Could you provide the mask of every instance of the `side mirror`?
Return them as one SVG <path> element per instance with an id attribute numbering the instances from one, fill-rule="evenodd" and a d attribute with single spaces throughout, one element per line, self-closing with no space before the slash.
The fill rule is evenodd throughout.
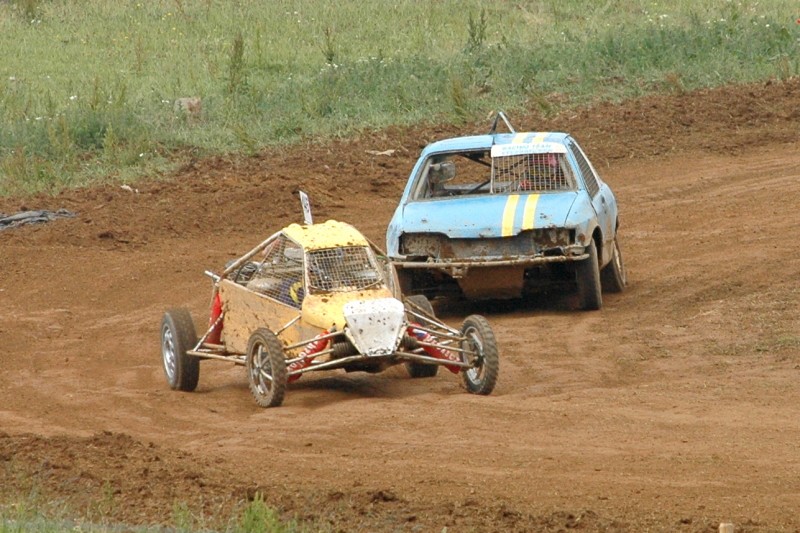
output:
<path id="1" fill-rule="evenodd" d="M 435 185 L 445 183 L 455 178 L 456 171 L 455 170 L 455 163 L 451 161 L 445 161 L 440 163 L 432 164 L 429 169 L 428 174 L 428 180 L 430 183 Z"/>

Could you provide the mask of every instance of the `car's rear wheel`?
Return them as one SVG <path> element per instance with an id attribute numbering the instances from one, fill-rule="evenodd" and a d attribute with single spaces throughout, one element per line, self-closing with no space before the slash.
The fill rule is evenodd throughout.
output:
<path id="1" fill-rule="evenodd" d="M 605 292 L 614 293 L 619 293 L 623 291 L 627 284 L 627 277 L 621 252 L 619 246 L 618 238 L 614 238 L 612 258 L 608 265 L 603 268 L 601 272 L 601 282 L 602 288 Z"/>
<path id="2" fill-rule="evenodd" d="M 461 330 L 465 339 L 462 346 L 465 350 L 476 352 L 477 358 L 475 366 L 471 368 L 466 368 L 461 372 L 462 382 L 467 391 L 474 394 L 488 395 L 492 392 L 496 384 L 499 372 L 499 354 L 495 336 L 488 322 L 482 315 L 470 315 L 464 320 Z"/>
<path id="3" fill-rule="evenodd" d="M 273 332 L 266 328 L 259 328 L 251 336 L 248 342 L 246 360 L 246 366 L 250 390 L 258 405 L 262 407 L 274 407 L 282 404 L 287 383 L 287 372 L 286 363 L 281 342 Z"/>
<path id="4" fill-rule="evenodd" d="M 173 390 L 192 391 L 196 389 L 199 379 L 199 358 L 187 354 L 186 351 L 193 349 L 197 341 L 196 331 L 190 314 L 187 309 L 180 308 L 167 311 L 164 315 L 161 326 L 161 341 L 163 369 L 168 383 Z"/>
<path id="5" fill-rule="evenodd" d="M 577 263 L 576 268 L 576 278 L 578 290 L 579 308 L 586 310 L 599 310 L 602 305 L 601 285 L 597 249 L 594 240 L 592 239 L 586 249 L 589 255 L 588 258 Z"/>
<path id="6" fill-rule="evenodd" d="M 410 361 L 405 363 L 406 370 L 411 378 L 416 378 L 433 377 L 437 375 L 439 366 L 434 364 L 428 364 Z M 432 305 L 428 298 L 423 295 L 413 295 L 406 298 L 406 302 L 411 304 L 415 311 L 420 311 L 425 315 L 435 318 L 434 310 Z M 412 315 L 408 315 L 409 322 L 416 322 L 419 320 Z"/>

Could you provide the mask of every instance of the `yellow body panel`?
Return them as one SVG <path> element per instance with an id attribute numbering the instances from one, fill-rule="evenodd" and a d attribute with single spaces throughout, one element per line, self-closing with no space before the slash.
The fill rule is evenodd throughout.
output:
<path id="1" fill-rule="evenodd" d="M 285 346 L 312 338 L 325 330 L 330 330 L 334 327 L 340 330 L 345 326 L 343 306 L 350 301 L 375 299 L 392 297 L 391 291 L 385 287 L 357 291 L 308 295 L 304 300 L 301 311 L 239 285 L 229 280 L 221 280 L 219 289 L 225 315 L 222 333 L 222 341 L 228 352 L 245 353 L 249 337 L 260 327 L 267 327 L 275 333 L 300 314 L 302 318 L 280 333 L 279 338 Z"/>
<path id="2" fill-rule="evenodd" d="M 391 291 L 385 287 L 380 288 L 346 292 L 334 292 L 322 294 L 312 294 L 307 296 L 303 302 L 301 323 L 321 329 L 329 329 L 335 326 L 339 330 L 343 329 L 345 322 L 343 311 L 344 305 L 350 301 L 367 300 L 392 297 Z"/>
<path id="3" fill-rule="evenodd" d="M 219 291 L 225 314 L 221 339 L 227 351 L 232 352 L 245 353 L 250 336 L 260 327 L 266 327 L 275 332 L 296 317 L 300 311 L 296 309 L 228 280 L 222 280 L 219 285 Z M 281 333 L 281 339 L 288 343 L 295 342 L 300 339 L 300 332 L 295 328 L 290 328 Z"/>

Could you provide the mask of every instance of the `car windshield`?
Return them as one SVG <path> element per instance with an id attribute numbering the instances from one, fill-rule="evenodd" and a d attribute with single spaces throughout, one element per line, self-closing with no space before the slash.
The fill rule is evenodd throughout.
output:
<path id="1" fill-rule="evenodd" d="M 342 292 L 365 289 L 383 284 L 383 280 L 373 255 L 368 247 L 352 246 L 308 251 L 309 286 L 312 292 Z"/>
<path id="2" fill-rule="evenodd" d="M 492 190 L 496 192 L 521 191 L 546 192 L 555 191 L 568 191 L 574 189 L 574 182 L 567 162 L 563 153 L 537 153 L 517 155 L 500 156 L 492 158 L 493 185 Z"/>
<path id="3" fill-rule="evenodd" d="M 418 199 L 447 197 L 480 194 L 501 194 L 535 192 L 540 193 L 575 190 L 575 182 L 571 168 L 563 153 L 545 153 L 504 155 L 491 157 L 488 151 L 472 151 L 432 155 L 423 165 L 420 178 L 414 190 L 414 198 Z"/>

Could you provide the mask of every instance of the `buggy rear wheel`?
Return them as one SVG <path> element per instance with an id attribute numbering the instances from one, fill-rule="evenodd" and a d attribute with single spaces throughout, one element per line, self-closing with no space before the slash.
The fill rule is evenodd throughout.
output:
<path id="1" fill-rule="evenodd" d="M 184 308 L 168 310 L 164 315 L 161 326 L 161 341 L 163 369 L 168 383 L 173 390 L 192 391 L 196 389 L 199 379 L 199 359 L 186 353 L 189 350 L 193 349 L 198 340 L 190 313 Z"/>
<path id="2" fill-rule="evenodd" d="M 474 352 L 477 356 L 474 367 L 463 369 L 461 373 L 462 381 L 468 392 L 475 394 L 487 395 L 491 393 L 495 387 L 499 372 L 499 354 L 495 336 L 486 318 L 479 315 L 470 315 L 464 320 L 461 330 L 465 339 L 462 343 L 462 347 L 466 350 Z"/>
<path id="3" fill-rule="evenodd" d="M 411 378 L 416 378 L 433 377 L 437 375 L 439 366 L 434 364 L 430 364 L 408 361 L 403 364 Z M 412 308 L 416 311 L 434 318 L 435 316 L 433 307 L 428 298 L 423 295 L 413 295 L 406 298 L 406 302 L 410 303 Z M 415 316 L 408 315 L 408 319 L 410 323 L 417 321 Z"/>
<path id="4" fill-rule="evenodd" d="M 246 366 L 250 390 L 258 405 L 262 407 L 274 407 L 282 404 L 287 382 L 287 372 L 286 363 L 281 343 L 274 333 L 266 328 L 259 328 L 253 333 L 248 342 L 246 360 Z"/>

